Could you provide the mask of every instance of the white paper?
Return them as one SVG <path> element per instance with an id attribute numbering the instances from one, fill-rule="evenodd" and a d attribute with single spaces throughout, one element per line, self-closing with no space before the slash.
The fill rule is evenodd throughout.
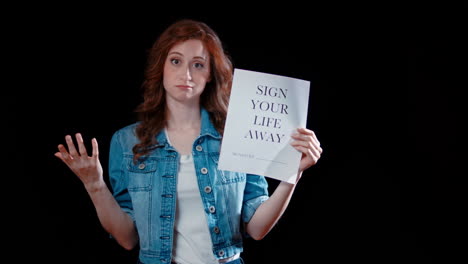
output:
<path id="1" fill-rule="evenodd" d="M 233 82 L 218 167 L 221 170 L 234 171 L 260 175 L 292 183 L 295 182 L 300 163 L 301 153 L 290 145 L 292 133 L 296 132 L 297 127 L 306 127 L 310 82 L 305 80 L 271 74 L 239 69 L 235 69 Z"/>

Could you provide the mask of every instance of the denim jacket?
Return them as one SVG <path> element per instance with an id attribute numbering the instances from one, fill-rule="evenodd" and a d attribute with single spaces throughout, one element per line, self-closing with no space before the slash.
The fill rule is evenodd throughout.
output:
<path id="1" fill-rule="evenodd" d="M 179 160 L 179 154 L 169 143 L 163 130 L 156 136 L 157 144 L 152 152 L 146 157 L 134 164 L 132 148 L 139 141 L 135 134 L 136 122 L 115 132 L 111 140 L 109 162 L 109 174 L 112 191 L 115 198 L 123 210 L 131 216 L 135 223 L 139 236 L 139 260 L 144 263 L 170 263 L 172 255 L 173 235 L 176 207 L 176 191 Z M 219 259 L 230 257 L 243 251 L 242 240 L 245 234 L 243 230 L 243 224 L 249 221 L 260 204 L 268 199 L 268 185 L 266 180 L 263 176 L 220 170 L 217 167 L 220 152 L 221 136 L 212 125 L 208 111 L 201 109 L 201 132 L 193 144 L 192 151 L 200 193 L 213 245 L 213 254 Z"/>

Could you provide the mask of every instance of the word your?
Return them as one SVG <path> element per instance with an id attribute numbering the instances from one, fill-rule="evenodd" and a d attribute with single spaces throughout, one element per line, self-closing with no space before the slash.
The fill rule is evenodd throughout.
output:
<path id="1" fill-rule="evenodd" d="M 252 109 L 256 110 L 257 109 L 258 109 L 262 111 L 270 111 L 274 113 L 288 114 L 287 110 L 288 106 L 288 105 L 280 103 L 269 102 L 265 101 L 255 100 L 253 99 L 251 100 L 252 104 Z"/>

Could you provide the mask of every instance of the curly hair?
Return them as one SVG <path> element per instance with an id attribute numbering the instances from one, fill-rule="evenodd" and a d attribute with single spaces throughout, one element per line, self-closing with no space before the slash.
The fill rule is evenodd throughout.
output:
<path id="1" fill-rule="evenodd" d="M 222 43 L 216 33 L 208 26 L 205 23 L 188 19 L 184 19 L 176 22 L 168 27 L 159 37 L 154 43 L 149 52 L 147 63 L 144 74 L 144 80 L 142 84 L 143 92 L 143 102 L 137 106 L 136 110 L 139 121 L 136 130 L 136 134 L 140 142 L 133 147 L 134 161 L 150 153 L 156 144 L 156 135 L 166 126 L 167 118 L 166 93 L 163 84 L 163 73 L 165 61 L 170 50 L 173 46 L 185 41 L 193 39 L 200 40 L 203 44 L 209 53 L 211 69 L 210 75 L 212 80 L 207 83 L 203 92 L 200 98 L 200 103 L 210 114 L 211 121 L 219 133 L 223 134 L 233 75 L 233 68 L 231 60 L 224 50 Z"/>

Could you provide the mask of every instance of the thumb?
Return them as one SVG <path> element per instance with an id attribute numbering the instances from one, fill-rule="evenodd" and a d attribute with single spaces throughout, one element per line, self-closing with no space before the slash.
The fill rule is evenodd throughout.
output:
<path id="1" fill-rule="evenodd" d="M 54 156 L 58 158 L 64 162 L 65 162 L 63 159 L 63 157 L 61 153 L 62 152 L 58 152 L 54 153 Z"/>

